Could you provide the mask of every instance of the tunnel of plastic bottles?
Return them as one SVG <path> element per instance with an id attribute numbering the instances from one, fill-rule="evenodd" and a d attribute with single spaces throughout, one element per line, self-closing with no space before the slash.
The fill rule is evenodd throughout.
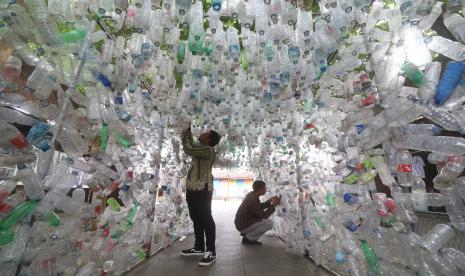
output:
<path id="1" fill-rule="evenodd" d="M 464 275 L 465 271 L 465 108 L 465 1 L 461 0 L 242 0 L 0 0 L 0 275 L 120 275 L 155 252 L 193 232 L 184 196 L 189 157 L 182 150 L 180 132 L 190 125 L 195 137 L 210 128 L 222 134 L 214 167 L 232 170 L 245 167 L 267 183 L 270 194 L 279 194 L 282 200 L 274 217 L 273 234 L 283 239 L 294 252 L 307 255 L 316 263 L 340 275 Z"/>

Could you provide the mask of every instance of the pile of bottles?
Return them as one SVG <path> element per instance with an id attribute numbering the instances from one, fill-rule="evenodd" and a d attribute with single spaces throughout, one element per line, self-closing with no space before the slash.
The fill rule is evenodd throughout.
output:
<path id="1" fill-rule="evenodd" d="M 179 0 L 25 0 L 21 1 L 0 0 L 0 35 L 2 68 L 0 83 L 0 240 L 0 263 L 7 274 L 38 275 L 63 274 L 70 275 L 119 274 L 155 251 L 192 231 L 182 196 L 187 157 L 182 153 L 179 134 L 190 123 L 195 135 L 209 128 L 222 133 L 216 165 L 223 167 L 247 167 L 256 172 L 283 199 L 276 213 L 274 232 L 295 248 L 343 275 L 455 275 L 464 274 L 465 253 L 450 246 L 450 241 L 465 234 L 465 158 L 465 92 L 465 25 L 463 1 L 357 0 L 251 0 L 243 1 L 221 0 L 189 1 Z M 450 220 L 423 233 L 414 232 L 418 213 L 433 207 L 443 207 Z M 440 171 L 430 182 L 422 171 L 424 164 L 434 164 Z M 412 155 L 416 151 L 428 152 L 427 161 Z"/>

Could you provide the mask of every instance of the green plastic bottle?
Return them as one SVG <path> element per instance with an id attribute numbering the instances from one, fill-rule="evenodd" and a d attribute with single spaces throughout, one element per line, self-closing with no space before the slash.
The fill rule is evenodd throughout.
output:
<path id="1" fill-rule="evenodd" d="M 357 173 L 353 173 L 351 174 L 345 178 L 345 179 L 344 183 L 349 184 L 353 184 L 357 182 L 359 178 L 356 174 Z"/>
<path id="2" fill-rule="evenodd" d="M 373 160 L 370 158 L 368 158 L 363 161 L 362 162 L 363 167 L 368 170 L 368 169 L 372 169 L 374 167 Z"/>
<path id="3" fill-rule="evenodd" d="M 268 61 L 274 60 L 273 59 L 274 45 L 272 41 L 267 41 L 265 45 L 265 50 L 264 48 L 265 55 Z"/>
<path id="4" fill-rule="evenodd" d="M 128 213 L 127 218 L 126 216 L 127 228 L 130 228 L 132 226 L 133 222 L 133 220 L 136 214 L 137 214 L 137 210 L 139 206 L 139 202 L 135 202 L 133 206 Z"/>
<path id="5" fill-rule="evenodd" d="M 378 272 L 378 261 L 374 251 L 370 246 L 366 240 L 361 240 L 361 246 L 365 256 L 370 272 L 374 274 L 375 276 Z"/>
<path id="6" fill-rule="evenodd" d="M 75 31 L 71 31 L 63 33 L 61 35 L 64 42 L 65 43 L 69 44 L 74 43 L 81 41 L 85 38 L 86 34 L 86 32 L 79 30 L 73 30 Z"/>
<path id="7" fill-rule="evenodd" d="M 317 209 L 315 207 L 311 207 L 309 211 L 310 216 L 314 218 L 315 220 L 315 222 L 319 228 L 323 231 L 326 229 L 326 226 L 323 221 L 322 221 Z"/>
<path id="8" fill-rule="evenodd" d="M 213 52 L 213 48 L 212 35 L 210 30 L 207 30 L 206 34 L 205 35 L 204 44 L 202 50 L 203 54 L 208 55 L 209 55 Z"/>
<path id="9" fill-rule="evenodd" d="M 109 137 L 109 130 L 108 125 L 107 123 L 103 123 L 102 127 L 100 131 L 100 142 L 101 140 L 100 149 L 101 151 L 105 151 L 108 145 Z"/>
<path id="10" fill-rule="evenodd" d="M 360 179 L 363 183 L 367 183 L 370 182 L 374 178 L 373 174 L 369 171 L 364 173 L 360 176 L 359 181 Z"/>
<path id="11" fill-rule="evenodd" d="M 200 54 L 202 51 L 203 44 L 205 37 L 205 32 L 201 23 L 202 22 L 197 22 L 197 21 L 190 25 L 189 34 L 189 40 L 188 42 L 190 51 L 194 54 Z"/>
<path id="12" fill-rule="evenodd" d="M 23 219 L 31 213 L 38 205 L 38 201 L 36 200 L 31 200 L 22 203 L 19 205 L 13 210 L 6 215 L 0 222 L 0 230 L 8 230 L 19 221 Z"/>
<path id="13" fill-rule="evenodd" d="M 177 61 L 180 65 L 181 64 L 184 62 L 185 58 L 186 46 L 186 42 L 184 41 L 179 41 L 177 49 Z"/>
<path id="14" fill-rule="evenodd" d="M 107 198 L 107 203 L 113 211 L 118 212 L 122 211 L 121 210 L 121 207 L 115 198 L 109 198 L 108 200 Z"/>
<path id="15" fill-rule="evenodd" d="M 132 145 L 128 137 L 127 137 L 120 133 L 117 133 L 116 136 L 116 140 L 118 144 L 127 149 L 128 147 L 129 149 Z"/>
<path id="16" fill-rule="evenodd" d="M 248 71 L 249 67 L 249 62 L 248 55 L 246 51 L 242 50 L 241 53 L 241 57 L 240 59 L 242 68 L 244 69 L 242 70 Z"/>
<path id="17" fill-rule="evenodd" d="M 331 207 L 335 207 L 335 199 L 332 193 L 328 192 L 326 195 L 326 202 L 327 206 Z"/>
<path id="18" fill-rule="evenodd" d="M 6 230 L 0 230 L 0 245 L 5 245 L 10 243 L 14 241 L 14 234 L 11 228 Z"/>
<path id="19" fill-rule="evenodd" d="M 405 63 L 401 68 L 404 74 L 419 88 L 423 81 L 423 76 L 424 76 L 422 71 L 416 68 L 413 64 L 409 63 Z"/>
<path id="20" fill-rule="evenodd" d="M 55 212 L 51 211 L 45 215 L 45 218 L 48 222 L 50 226 L 56 227 L 60 226 L 61 222 L 60 218 L 59 217 Z"/>

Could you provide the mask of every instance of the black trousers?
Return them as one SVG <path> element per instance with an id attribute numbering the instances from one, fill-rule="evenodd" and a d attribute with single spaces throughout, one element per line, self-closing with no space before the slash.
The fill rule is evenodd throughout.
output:
<path id="1" fill-rule="evenodd" d="M 189 214 L 194 226 L 195 242 L 194 246 L 196 250 L 205 250 L 205 240 L 204 235 L 206 238 L 206 247 L 207 251 L 210 251 L 216 254 L 215 242 L 216 236 L 216 226 L 211 213 L 212 192 L 208 192 L 208 186 L 206 185 L 203 191 L 191 191 L 187 190 L 186 195 L 186 200 L 188 204 Z"/>

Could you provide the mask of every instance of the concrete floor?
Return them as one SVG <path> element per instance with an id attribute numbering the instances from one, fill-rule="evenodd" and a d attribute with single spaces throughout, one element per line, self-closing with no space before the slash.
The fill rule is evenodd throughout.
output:
<path id="1" fill-rule="evenodd" d="M 213 202 L 213 212 L 217 230 L 216 247 L 217 245 L 217 259 L 216 263 L 209 267 L 198 267 L 199 257 L 184 257 L 180 256 L 180 251 L 192 247 L 194 239 L 192 235 L 188 237 L 182 242 L 177 242 L 171 247 L 165 249 L 156 255 L 137 266 L 125 275 L 153 275 L 194 276 L 198 275 L 221 276 L 245 276 L 264 275 L 268 276 L 295 275 L 328 275 L 327 273 L 302 256 L 290 253 L 287 245 L 277 238 L 269 236 L 265 236 L 260 239 L 264 244 L 260 247 L 252 246 L 244 246 L 240 243 L 242 238 L 234 227 L 234 218 L 235 212 L 240 203 L 237 201 L 230 201 L 226 202 L 217 200 Z"/>

